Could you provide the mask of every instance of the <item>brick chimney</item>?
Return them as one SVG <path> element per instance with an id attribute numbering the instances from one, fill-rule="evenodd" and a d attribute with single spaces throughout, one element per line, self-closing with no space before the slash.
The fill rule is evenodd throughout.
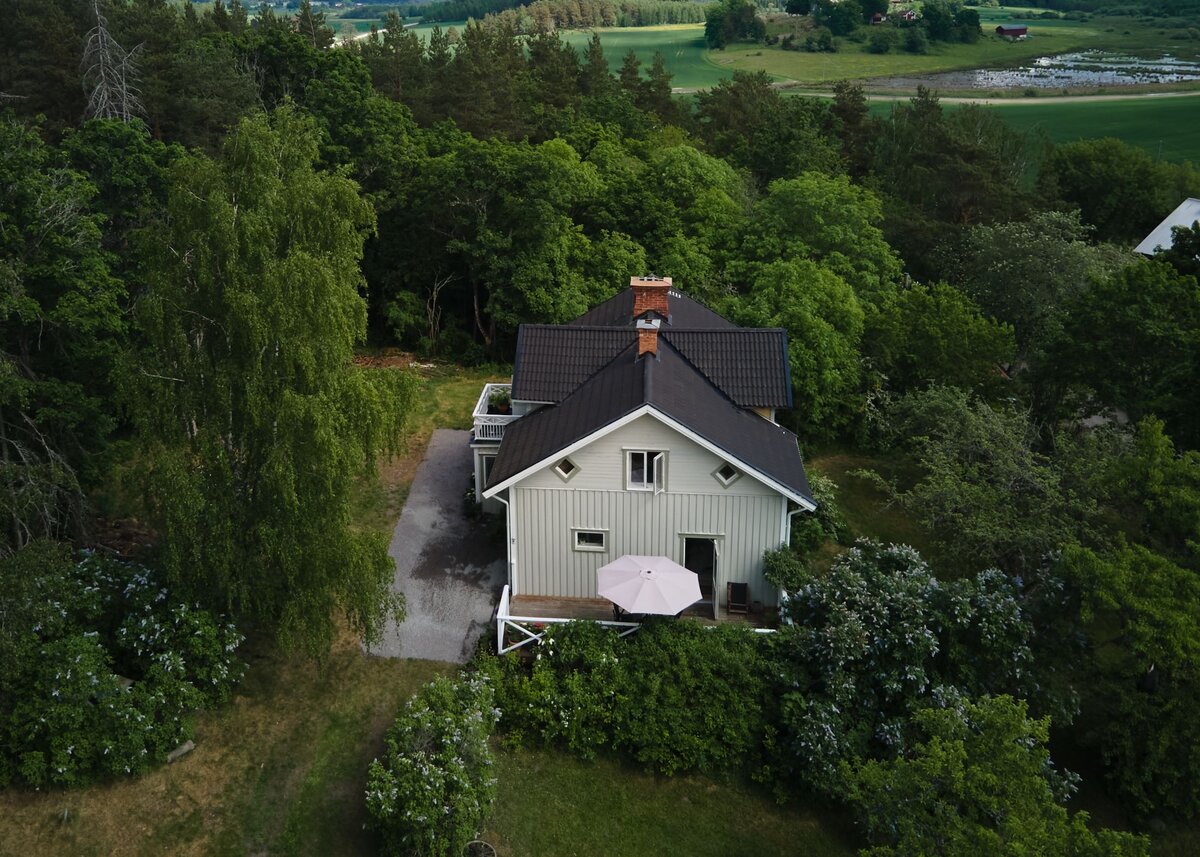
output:
<path id="1" fill-rule="evenodd" d="M 638 335 L 638 357 L 646 354 L 657 355 L 657 343 L 660 324 L 660 319 L 639 319 L 636 324 Z"/>
<path id="2" fill-rule="evenodd" d="M 661 278 L 651 275 L 631 278 L 630 285 L 634 294 L 633 318 L 641 318 L 645 313 L 653 311 L 665 319 L 669 314 L 668 292 L 672 285 L 672 278 Z"/>

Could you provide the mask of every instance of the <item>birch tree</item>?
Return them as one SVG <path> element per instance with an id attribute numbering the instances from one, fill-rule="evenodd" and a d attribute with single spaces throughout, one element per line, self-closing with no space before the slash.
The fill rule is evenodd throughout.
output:
<path id="1" fill-rule="evenodd" d="M 145 445 L 147 503 L 161 537 L 160 563 L 177 584 L 275 636 L 285 646 L 320 655 L 333 642 L 339 613 L 366 640 L 376 639 L 388 614 L 399 613 L 400 603 L 388 593 L 394 570 L 382 535 L 353 526 L 350 502 L 358 475 L 372 474 L 379 452 L 393 448 L 411 390 L 405 376 L 355 369 L 352 349 L 366 334 L 366 310 L 359 267 L 364 238 L 374 227 L 374 213 L 351 180 L 315 170 L 318 134 L 313 123 L 285 105 L 274 116 L 247 118 L 231 133 L 218 160 L 193 154 L 176 165 L 168 209 L 169 223 L 149 237 L 148 286 L 136 309 L 136 324 L 146 344 L 128 374 L 131 406 Z"/>

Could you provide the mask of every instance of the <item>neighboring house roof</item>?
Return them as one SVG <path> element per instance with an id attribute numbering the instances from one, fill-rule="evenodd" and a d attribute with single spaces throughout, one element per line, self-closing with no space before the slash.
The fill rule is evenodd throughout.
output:
<path id="1" fill-rule="evenodd" d="M 1159 248 L 1168 249 L 1173 246 L 1172 227 L 1179 226 L 1190 228 L 1200 217 L 1200 199 L 1194 198 L 1186 199 L 1170 214 L 1135 248 L 1135 252 L 1149 256 L 1155 255 Z"/>
<path id="2" fill-rule="evenodd" d="M 492 496 L 515 481 L 592 441 L 598 433 L 610 431 L 644 414 L 652 415 L 806 508 L 815 508 L 794 434 L 740 407 L 691 363 L 668 337 L 662 336 L 656 354 L 639 355 L 633 338 L 611 361 L 554 407 L 545 408 L 509 424 L 493 467 L 485 496 Z"/>
<path id="3" fill-rule="evenodd" d="M 780 329 L 742 329 L 677 290 L 669 290 L 669 311 L 661 328 L 661 337 L 672 345 L 734 402 L 743 407 L 785 408 L 793 406 L 786 332 Z M 566 325 L 522 325 L 519 331 L 511 395 L 516 400 L 557 404 L 638 338 L 634 326 L 632 289 L 627 289 Z"/>
<path id="4" fill-rule="evenodd" d="M 995 29 L 997 33 L 1004 34 L 1010 33 L 1019 34 L 1026 33 L 1028 28 L 1027 24 L 1000 24 Z"/>

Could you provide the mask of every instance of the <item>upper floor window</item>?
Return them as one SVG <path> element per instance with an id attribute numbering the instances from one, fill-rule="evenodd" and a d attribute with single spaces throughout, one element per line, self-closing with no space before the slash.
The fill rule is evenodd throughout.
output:
<path id="1" fill-rule="evenodd" d="M 661 493 L 665 490 L 666 474 L 666 453 L 660 451 L 634 450 L 627 452 L 627 488 L 631 490 L 643 490 Z"/>
<path id="2" fill-rule="evenodd" d="M 739 471 L 726 462 L 712 473 L 723 485 L 727 487 L 737 480 L 741 474 Z"/>
<path id="3" fill-rule="evenodd" d="M 578 472 L 578 466 L 569 458 L 564 458 L 555 465 L 554 469 L 557 475 L 566 482 Z"/>

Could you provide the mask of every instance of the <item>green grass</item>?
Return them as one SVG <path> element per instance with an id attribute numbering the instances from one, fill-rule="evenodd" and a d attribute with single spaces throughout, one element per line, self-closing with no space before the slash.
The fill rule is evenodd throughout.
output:
<path id="1" fill-rule="evenodd" d="M 1156 157 L 1173 161 L 1189 160 L 1200 165 L 1200 95 L 1178 98 L 1148 98 L 1090 103 L 1083 102 L 1035 104 L 997 105 L 992 108 L 1010 125 L 1018 130 L 1044 132 L 1051 141 L 1064 142 L 1090 138 L 1114 137 L 1144 149 Z"/>
<path id="2" fill-rule="evenodd" d="M 780 79 L 794 81 L 803 85 L 826 85 L 842 79 L 858 79 L 930 73 L 957 69 L 1014 64 L 1033 57 L 1078 49 L 1102 41 L 1103 30 L 1090 24 L 1073 23 L 1066 26 L 1044 27 L 1039 22 L 1029 28 L 1033 37 L 1025 42 L 1013 42 L 987 34 L 975 45 L 934 43 L 926 55 L 895 52 L 880 55 L 867 53 L 862 45 L 840 40 L 837 53 L 810 53 L 802 51 L 784 51 L 781 47 L 743 44 L 733 45 L 724 51 L 711 53 L 710 59 L 724 68 L 742 70 L 764 70 Z M 1050 22 L 1059 25 L 1067 22 Z"/>
<path id="3" fill-rule="evenodd" d="M 373 853 L 372 841 L 364 830 L 366 766 L 382 748 L 382 735 L 402 704 L 419 686 L 449 667 L 431 662 L 371 658 L 363 654 L 354 641 L 347 638 L 323 664 L 261 651 L 250 656 L 251 670 L 231 705 L 200 717 L 195 750 L 177 764 L 160 768 L 138 779 L 81 789 L 43 793 L 0 792 L 0 854 L 26 857 L 188 854 L 243 855 L 252 853 L 332 857 Z"/>
<path id="4" fill-rule="evenodd" d="M 986 106 L 1017 131 L 1044 134 L 1052 142 L 1070 142 L 1082 139 L 1113 137 L 1145 150 L 1155 157 L 1175 162 L 1190 161 L 1200 165 L 1200 94 L 1180 97 L 1147 97 L 1095 102 L 1070 102 L 1048 97 L 1039 103 L 993 103 Z M 891 113 L 895 100 L 870 100 L 869 107 L 872 114 L 883 117 Z M 957 109 L 959 104 L 944 101 L 945 110 Z"/>
<path id="5" fill-rule="evenodd" d="M 588 763 L 551 751 L 499 750 L 497 761 L 499 796 L 486 836 L 502 855 L 514 857 L 570 857 L 574 855 L 603 855 L 607 857 L 656 857 L 669 854 L 719 857 L 803 855 L 807 857 L 842 857 L 855 853 L 844 819 L 798 806 L 780 807 L 763 794 L 745 786 L 718 783 L 703 777 L 655 778 L 607 759 Z"/>
<path id="6" fill-rule="evenodd" d="M 400 453 L 379 463 L 377 478 L 363 481 L 354 499 L 353 516 L 360 526 L 389 533 L 395 525 L 408 494 L 408 488 L 435 428 L 468 429 L 472 424 L 472 411 L 484 384 L 490 381 L 508 381 L 512 372 L 505 367 L 463 368 L 446 364 L 422 364 L 415 370 L 418 380 L 416 400 L 406 422 L 404 446 Z"/>
<path id="7" fill-rule="evenodd" d="M 687 88 L 708 88 L 731 74 L 731 70 L 722 68 L 709 61 L 702 23 L 634 28 L 607 28 L 598 30 L 605 55 L 611 69 L 617 72 L 626 53 L 633 50 L 645 68 L 649 66 L 656 52 L 662 52 L 672 76 L 672 86 Z M 581 56 L 591 37 L 591 31 L 575 31 L 562 34 L 565 40 L 572 45 Z"/>
<path id="8" fill-rule="evenodd" d="M 888 505 L 888 497 L 869 480 L 852 474 L 861 470 L 874 470 L 889 480 L 903 476 L 893 467 L 893 459 L 886 457 L 873 457 L 857 450 L 826 450 L 806 461 L 807 468 L 834 481 L 838 487 L 837 502 L 854 538 L 864 537 L 886 542 L 909 544 L 925 555 L 932 553 L 929 535 L 909 513 L 897 505 Z"/>

